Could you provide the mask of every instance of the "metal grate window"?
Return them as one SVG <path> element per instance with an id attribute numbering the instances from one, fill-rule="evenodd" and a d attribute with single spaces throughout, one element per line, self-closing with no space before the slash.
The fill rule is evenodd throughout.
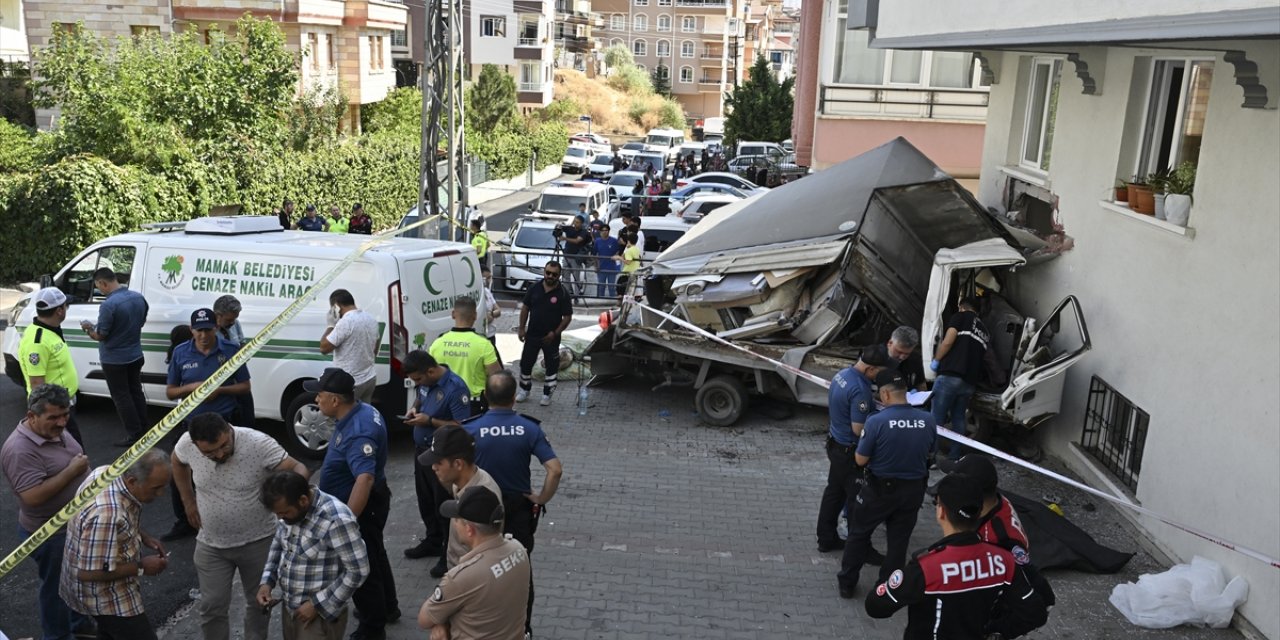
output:
<path id="1" fill-rule="evenodd" d="M 1097 459 L 1119 480 L 1132 491 L 1136 491 L 1150 418 L 1149 414 L 1136 406 L 1099 377 L 1093 376 L 1090 386 L 1081 440 L 1082 447 Z"/>

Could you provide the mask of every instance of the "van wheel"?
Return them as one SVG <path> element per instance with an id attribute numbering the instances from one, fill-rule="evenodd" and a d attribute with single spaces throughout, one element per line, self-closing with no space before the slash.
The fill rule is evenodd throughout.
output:
<path id="1" fill-rule="evenodd" d="M 315 403 L 316 393 L 304 392 L 296 396 L 289 406 L 285 414 L 283 445 L 290 455 L 297 459 L 316 460 L 322 458 L 326 453 L 337 421 L 324 415 Z"/>
<path id="2" fill-rule="evenodd" d="M 695 398 L 695 407 L 704 423 L 717 427 L 730 426 L 740 419 L 747 405 L 747 390 L 745 384 L 737 378 L 725 375 L 721 375 L 710 379 L 697 391 Z"/>

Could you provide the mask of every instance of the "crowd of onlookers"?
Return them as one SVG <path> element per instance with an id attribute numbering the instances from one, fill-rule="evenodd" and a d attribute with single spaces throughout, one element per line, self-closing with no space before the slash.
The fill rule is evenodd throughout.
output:
<path id="1" fill-rule="evenodd" d="M 287 198 L 280 208 L 274 211 L 284 229 L 325 232 L 344 234 L 346 233 L 372 235 L 372 220 L 359 203 L 353 205 L 349 216 L 344 216 L 339 205 L 331 205 L 327 215 L 319 215 L 316 204 L 307 204 L 301 217 L 294 219 L 295 203 Z"/>

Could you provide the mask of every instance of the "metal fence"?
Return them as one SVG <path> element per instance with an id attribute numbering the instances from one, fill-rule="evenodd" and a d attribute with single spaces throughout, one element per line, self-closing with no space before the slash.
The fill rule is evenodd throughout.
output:
<path id="1" fill-rule="evenodd" d="M 493 291 L 521 292 L 542 280 L 546 263 L 552 259 L 561 265 L 561 283 L 571 295 L 574 306 L 601 305 L 616 302 L 636 284 L 631 278 L 625 278 L 621 270 L 601 269 L 601 264 L 611 259 L 593 255 L 567 256 L 557 251 L 553 253 L 528 251 L 497 250 L 491 251 L 488 258 L 493 280 Z M 640 266 L 634 273 L 639 273 L 651 261 L 641 258 Z"/>
<path id="2" fill-rule="evenodd" d="M 1095 374 L 1091 380 L 1081 439 L 1081 446 L 1099 461 L 1118 479 L 1132 491 L 1136 491 L 1150 418 L 1149 414 L 1138 407 Z"/>

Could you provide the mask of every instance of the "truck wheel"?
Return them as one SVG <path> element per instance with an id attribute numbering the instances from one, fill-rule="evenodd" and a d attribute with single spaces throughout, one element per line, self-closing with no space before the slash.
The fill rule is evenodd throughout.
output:
<path id="1" fill-rule="evenodd" d="M 707 381 L 698 389 L 695 398 L 695 407 L 703 422 L 711 426 L 721 427 L 731 425 L 740 419 L 747 405 L 748 398 L 745 384 L 737 378 L 721 374 Z"/>
<path id="2" fill-rule="evenodd" d="M 316 393 L 304 392 L 294 398 L 286 411 L 282 444 L 292 457 L 302 460 L 317 460 L 324 456 L 334 432 L 336 421 L 324 415 L 315 403 Z"/>

